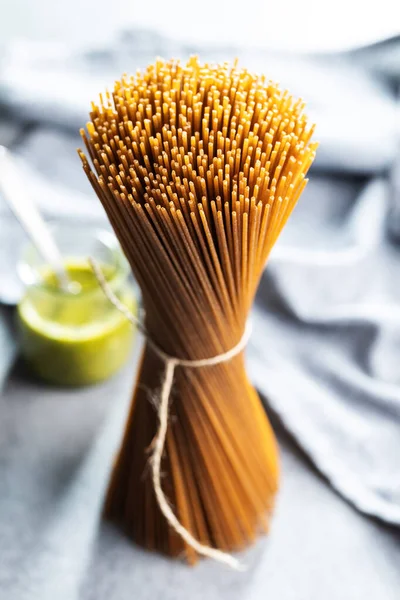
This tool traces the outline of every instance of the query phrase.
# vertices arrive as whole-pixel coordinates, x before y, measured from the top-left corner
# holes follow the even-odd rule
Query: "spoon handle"
[[[50,265],[56,276],[62,289],[68,290],[69,280],[64,268],[62,257],[50,231],[37,208],[30,198],[27,187],[25,186],[17,169],[14,161],[9,151],[4,147],[0,145],[0,188],[11,209],[45,261]]]

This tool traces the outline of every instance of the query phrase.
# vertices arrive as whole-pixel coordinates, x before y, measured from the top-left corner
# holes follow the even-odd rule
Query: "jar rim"
[[[66,234],[73,230],[75,234],[79,229],[86,235],[98,241],[110,254],[111,262],[106,264],[113,268],[111,276],[108,274],[107,281],[111,288],[118,288],[128,277],[130,272],[129,265],[126,259],[115,235],[108,229],[94,225],[89,225],[81,226],[75,223],[62,223],[49,221],[49,227],[57,239],[57,235],[61,233]],[[40,256],[40,254],[35,246],[32,242],[28,242],[23,248],[19,259],[17,263],[17,272],[22,282],[25,286],[30,288],[34,287],[39,288],[47,294],[58,297],[73,298],[89,297],[92,294],[98,294],[101,287],[77,292],[63,290],[52,285],[46,281],[40,271],[45,265],[45,261],[39,266],[29,264],[29,256]],[[89,259],[89,254],[86,258],[82,252],[82,260]],[[64,258],[68,260],[67,253],[62,253]]]

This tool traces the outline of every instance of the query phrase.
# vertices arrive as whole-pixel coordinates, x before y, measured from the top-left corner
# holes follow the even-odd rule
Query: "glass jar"
[[[27,247],[17,267],[25,287],[25,293],[18,306],[17,321],[22,355],[35,374],[51,383],[74,386],[91,384],[104,380],[114,374],[125,362],[130,353],[133,337],[133,326],[106,298],[91,269],[88,258],[93,257],[99,265],[110,287],[121,301],[132,311],[136,310],[135,294],[129,279],[130,268],[113,233],[88,227],[62,225],[54,228],[54,235],[63,258],[65,268],[72,282],[71,291],[65,291],[60,288],[53,272],[45,263],[34,246]]]

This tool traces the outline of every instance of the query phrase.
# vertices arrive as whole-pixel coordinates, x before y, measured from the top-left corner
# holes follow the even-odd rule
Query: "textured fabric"
[[[25,46],[5,57],[0,75],[0,99],[23,130],[14,144],[28,188],[48,218],[83,219],[105,224],[104,215],[81,172],[74,148],[79,144],[77,130],[85,121],[90,99],[121,73],[144,65],[158,54],[186,56],[198,50],[202,58],[217,60],[239,55],[243,65],[265,72],[308,101],[310,114],[318,123],[317,137],[322,143],[309,185],[272,256],[261,285],[254,314],[255,327],[249,350],[249,367],[253,380],[302,447],[340,493],[361,510],[391,523],[400,524],[400,491],[398,474],[400,463],[400,304],[399,249],[395,242],[400,236],[400,202],[395,158],[399,147],[398,101],[395,92],[400,73],[391,57],[399,48],[398,40],[347,55],[301,59],[235,49],[183,47],[145,32],[126,33],[113,48],[77,56],[65,49]],[[13,302],[20,291],[13,287],[18,231],[4,203],[0,207],[1,246],[0,265],[3,301]]]

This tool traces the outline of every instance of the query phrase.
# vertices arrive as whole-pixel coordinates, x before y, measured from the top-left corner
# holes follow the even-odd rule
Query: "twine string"
[[[162,513],[173,530],[191,547],[200,554],[225,564],[236,570],[243,570],[243,566],[236,558],[225,552],[200,543],[180,522],[174,513],[162,489],[161,482],[161,463],[164,450],[169,418],[169,405],[176,367],[199,368],[216,365],[230,360],[241,352],[247,345],[251,331],[250,323],[247,322],[243,335],[237,344],[228,351],[209,358],[195,360],[183,359],[171,356],[162,350],[150,337],[143,322],[130,311],[116,296],[107,282],[98,264],[93,258],[89,258],[89,262],[96,278],[104,294],[111,304],[127,318],[144,336],[148,345],[152,350],[164,363],[165,367],[161,385],[158,406],[158,414],[159,426],[154,441],[151,458],[152,474],[152,481],[158,505]]]

